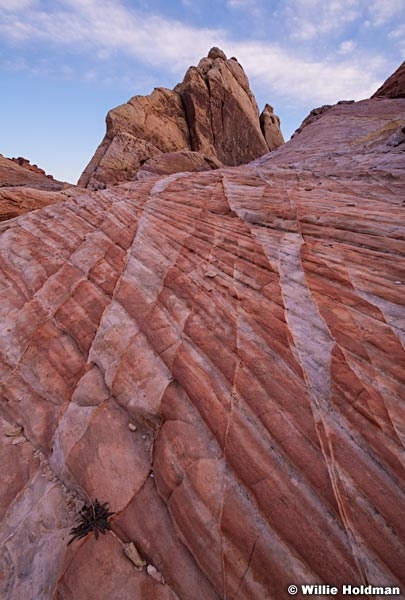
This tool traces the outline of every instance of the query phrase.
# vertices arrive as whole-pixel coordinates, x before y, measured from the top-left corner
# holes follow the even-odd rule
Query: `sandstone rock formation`
[[[68,184],[55,180],[52,176],[46,175],[45,171],[37,167],[37,165],[31,165],[29,161],[21,157],[9,159],[0,154],[0,221],[6,220],[27,212],[58,202],[67,198],[59,191],[70,186]]]
[[[272,106],[268,104],[266,104],[260,116],[260,123],[261,129],[265,138],[268,148],[271,151],[279,147],[284,144],[284,139],[280,127],[280,120],[278,116],[274,114],[274,110]]]
[[[331,107],[286,145],[246,166],[151,178],[98,191],[73,190],[73,198],[0,225],[1,311],[0,362],[1,382],[0,458],[2,466],[0,548],[0,596],[12,600],[26,598],[64,600],[180,599],[285,600],[288,584],[319,583],[405,587],[404,457],[405,423],[405,318],[404,144],[391,143],[403,126],[405,99],[379,98]],[[110,503],[112,530],[96,539],[93,533],[66,546],[81,505],[96,500]]]
[[[79,180],[79,186],[97,189],[112,184],[133,180],[141,166],[150,158],[156,158],[162,153],[192,151],[201,153],[212,161],[226,165],[238,165],[246,163],[264,154],[283,143],[278,117],[270,115],[268,104],[260,122],[257,103],[250,89],[248,80],[241,66],[235,58],[228,59],[219,48],[212,48],[207,57],[202,59],[197,67],[190,67],[183,80],[173,91],[163,88],[156,88],[150,96],[135,96],[126,103],[110,111],[106,120],[106,135]],[[174,171],[176,164],[175,159],[170,170]],[[261,121],[264,128],[262,133],[260,125]]]
[[[54,191],[62,189],[67,183],[56,180],[51,176],[46,174],[44,170],[37,167],[37,165],[31,165],[29,161],[21,157],[9,159],[0,154],[0,189],[4,187],[19,186],[28,186],[35,189],[47,190]]]
[[[10,160],[30,171],[41,175],[53,180],[54,179],[52,175],[46,174],[45,170],[44,170],[40,168],[35,164],[31,164],[30,160],[27,159],[23,157],[18,157],[16,158],[14,157]]]
[[[372,97],[405,98],[405,60],[398,68],[384,83],[375,93]]]

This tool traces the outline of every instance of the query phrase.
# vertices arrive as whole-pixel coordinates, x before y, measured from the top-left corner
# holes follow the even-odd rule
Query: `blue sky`
[[[128,100],[133,95],[150,93],[155,86],[172,87],[181,80],[188,66],[195,64],[214,46],[220,46],[229,57],[235,56],[245,69],[260,108],[268,101],[280,117],[283,134],[287,140],[311,109],[325,103],[334,103],[342,99],[362,99],[370,96],[405,58],[405,0],[72,0],[0,0],[0,152],[5,156],[25,156],[59,179],[75,182],[93,154],[105,131],[105,115],[109,109]]]

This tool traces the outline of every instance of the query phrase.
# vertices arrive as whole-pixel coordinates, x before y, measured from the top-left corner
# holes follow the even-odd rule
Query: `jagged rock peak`
[[[171,153],[177,165],[185,164],[174,156],[176,152],[198,152],[206,158],[198,165],[224,165],[235,166],[249,162],[259,157],[283,143],[279,120],[274,115],[270,118],[267,111],[260,122],[258,107],[247,77],[242,67],[235,57],[228,59],[222,50],[213,46],[206,57],[202,58],[197,65],[188,69],[182,82],[173,89],[157,88],[148,96],[135,96],[126,103],[110,111],[106,119],[107,130],[104,138],[79,181],[79,186],[97,188],[132,180],[137,177],[145,162],[153,157],[155,166],[159,170],[159,156],[164,153]],[[164,158],[164,169],[168,169],[168,160]]]
[[[227,59],[226,55],[225,54],[221,49],[217,47],[212,47],[214,48],[211,48],[208,54],[208,58],[214,59],[219,58],[220,58],[226,61]]]

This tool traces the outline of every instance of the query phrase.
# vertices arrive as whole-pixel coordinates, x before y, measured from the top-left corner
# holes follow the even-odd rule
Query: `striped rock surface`
[[[1,597],[68,600],[115,599],[285,599],[289,584],[310,583],[399,586],[405,591],[404,386],[405,369],[404,142],[405,99],[379,98],[331,108],[283,147],[247,166],[150,179],[100,191],[75,190],[73,198],[0,224],[1,335],[0,339],[2,484],[0,492]],[[109,502],[112,530],[96,539],[92,533],[67,545],[81,502]],[[132,541],[146,564],[140,571],[123,552]]]

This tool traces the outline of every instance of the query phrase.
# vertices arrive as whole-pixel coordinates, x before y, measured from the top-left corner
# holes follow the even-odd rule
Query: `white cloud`
[[[37,5],[36,0],[0,0],[0,10],[3,10],[9,12],[24,10],[31,8]]]
[[[324,35],[341,33],[347,25],[357,20],[362,14],[361,10],[362,0],[287,0],[283,6],[283,10],[286,22],[289,28],[291,38],[301,41],[308,41]]]
[[[207,52],[207,46],[215,44],[216,40],[224,37],[225,33],[218,29],[200,29],[187,26],[177,21],[129,10],[118,0],[66,0],[56,5],[51,11],[27,10],[4,18],[0,8],[0,33],[14,41],[23,41],[38,40],[85,50],[96,48],[97,51],[118,50],[152,65],[159,65],[163,62],[168,63],[170,70],[177,71],[187,60],[196,60]],[[188,56],[183,56],[184,48],[188,52]]]
[[[362,56],[363,60],[345,59],[340,58],[311,61],[291,53],[275,45],[271,46],[266,44],[237,42],[229,45],[240,60],[250,78],[256,85],[267,86],[272,94],[276,93],[280,97],[297,105],[302,102],[315,104],[334,103],[340,99],[353,99],[357,100],[369,97],[381,83],[380,73],[384,71],[385,61],[377,56]]]
[[[396,28],[389,32],[389,37],[392,38],[397,39],[403,37],[405,37],[405,25],[400,25],[400,26]]]
[[[254,4],[254,2],[250,0],[226,0],[226,4],[228,8],[246,8],[253,5],[251,4]]]
[[[356,48],[357,44],[352,40],[346,40],[342,42],[341,43],[339,47],[338,52],[338,53],[344,55],[351,53]]]
[[[325,55],[317,60],[310,60],[278,44],[232,40],[231,36],[222,29],[197,28],[173,20],[129,10],[118,0],[60,0],[47,12],[36,10],[25,10],[4,19],[0,8],[0,33],[15,41],[42,41],[90,55],[95,59],[106,61],[110,55],[124,54],[147,65],[163,68],[180,76],[190,64],[195,64],[213,46],[222,47],[229,56],[236,55],[256,85],[268,89],[268,95],[275,94],[297,104],[303,101],[314,104],[331,103],[343,98],[357,99],[369,96],[381,82],[380,74],[384,66],[384,60],[371,54],[365,54],[356,60],[339,56],[332,60]],[[295,0],[289,4],[302,9],[319,8],[321,14],[317,26],[327,32],[333,21],[339,28],[344,22],[355,18],[360,0],[331,1],[327,3],[319,0]],[[314,35],[309,23],[301,28],[306,35]],[[349,39],[340,46],[342,51],[349,52],[351,43]],[[90,79],[98,74],[91,70],[86,75]]]

